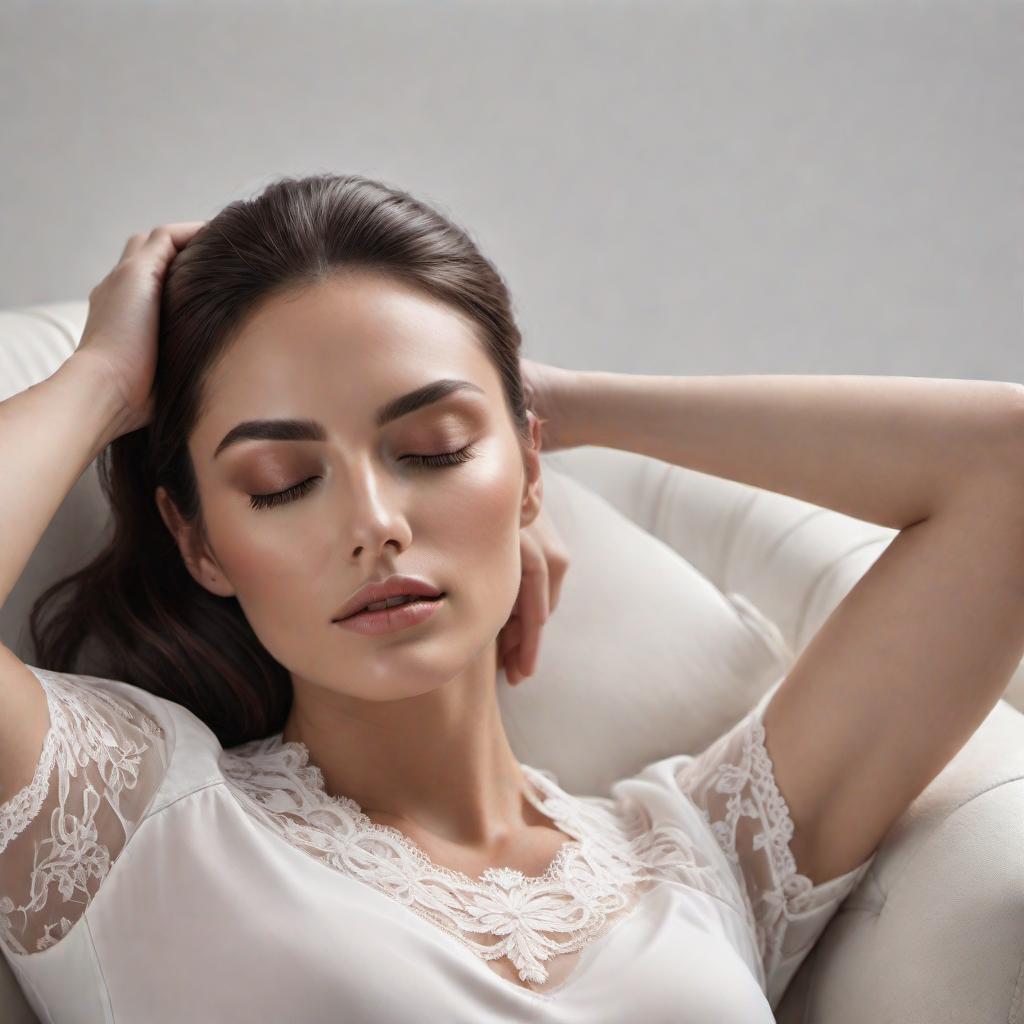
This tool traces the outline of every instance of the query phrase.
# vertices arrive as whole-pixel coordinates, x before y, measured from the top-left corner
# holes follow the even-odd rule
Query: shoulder
[[[165,719],[157,704],[141,695],[141,691],[117,681],[54,671],[28,665],[45,694],[48,721],[32,779],[0,807],[0,933],[9,952],[23,954],[45,950],[58,941],[84,913],[112,865],[150,811],[166,780],[171,751]]]
[[[167,715],[166,706],[169,702],[127,682],[90,675],[61,672],[30,665],[25,665],[39,681],[46,696],[51,713],[51,725],[55,725],[53,714],[55,710],[67,723],[83,725],[103,720],[112,723],[124,723],[157,740],[164,738]]]
[[[141,775],[145,776],[148,795],[154,796],[167,771],[173,750],[174,726],[165,701],[127,683],[102,677],[62,672],[26,664],[27,669],[39,680],[47,704],[48,724],[33,780],[26,789],[37,793],[45,789],[52,776],[59,785],[62,801],[71,789],[81,789],[87,798],[91,790],[113,806],[126,797],[125,790],[136,790]],[[11,803],[17,805],[21,791]]]
[[[161,784],[153,793],[147,817],[194,791],[224,780],[221,764],[222,748],[214,732],[190,710],[178,703],[122,680],[86,674],[60,672],[34,666],[28,666],[41,682],[49,703],[55,745],[81,764],[94,763],[112,770],[117,763],[129,783],[145,761],[147,775],[152,781],[159,776]]]
[[[47,949],[63,938],[84,915],[114,863],[147,819],[209,785],[223,782],[218,757],[221,749],[213,732],[185,707],[120,680],[28,666],[45,692],[49,721],[32,780],[0,807],[0,944],[12,954],[29,954]]]

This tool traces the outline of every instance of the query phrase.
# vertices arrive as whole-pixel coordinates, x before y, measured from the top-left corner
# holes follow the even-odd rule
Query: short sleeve
[[[31,782],[0,807],[0,941],[6,953],[24,955],[46,949],[57,943],[83,914],[114,862],[141,821],[167,772],[168,753],[163,730],[135,701],[89,685],[87,677],[30,667],[44,688],[48,704],[49,726]]]
[[[758,948],[767,998],[774,1011],[791,979],[839,907],[866,874],[877,852],[847,873],[815,885],[799,869],[789,845],[795,829],[786,800],[779,789],[765,742],[763,713],[780,680],[747,715],[695,757],[682,758],[674,776],[679,788],[693,801],[727,859],[748,906]]]

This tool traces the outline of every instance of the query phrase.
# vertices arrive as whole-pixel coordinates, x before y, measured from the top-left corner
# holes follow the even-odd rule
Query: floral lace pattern
[[[523,981],[543,985],[549,977],[544,961],[580,950],[612,921],[625,916],[635,903],[635,897],[661,880],[674,879],[715,897],[745,914],[731,887],[725,886],[706,856],[682,829],[665,821],[653,826],[643,807],[629,801],[573,797],[559,788],[549,773],[523,764],[524,774],[540,795],[527,792],[528,800],[573,839],[564,844],[542,876],[529,876],[508,867],[489,868],[478,880],[433,862],[418,845],[396,828],[373,822],[350,797],[327,795],[320,769],[308,761],[308,750],[300,741],[282,742],[279,735],[227,750],[221,757],[222,770],[245,797],[253,813],[287,841],[338,870],[381,891],[447,932],[485,960],[506,957]]]
[[[530,876],[508,867],[491,867],[476,879],[437,864],[401,830],[372,821],[352,799],[326,793],[323,776],[301,742],[282,742],[281,733],[219,752],[224,784],[245,811],[291,845],[345,875],[378,890],[441,929],[485,961],[540,992],[547,988],[559,957],[563,963],[632,911],[642,893],[663,882],[679,883],[722,902],[748,923],[768,984],[782,985],[792,962],[813,936],[809,921],[794,927],[794,916],[837,902],[837,889],[799,873],[789,844],[795,829],[766,748],[761,705],[695,757],[677,755],[649,765],[638,777],[670,788],[693,805],[726,858],[731,876],[712,858],[706,834],[694,835],[672,816],[652,821],[650,806],[622,783],[614,798],[577,797],[562,790],[551,773],[522,764],[529,801],[568,837],[542,875]],[[89,678],[32,668],[45,688],[51,722],[31,782],[0,807],[0,946],[19,956],[51,948],[78,922],[147,811],[167,771],[167,744],[160,726],[134,701],[89,685]]]
[[[825,881],[815,887],[811,879],[800,872],[789,845],[795,830],[789,807],[778,787],[773,766],[765,744],[765,730],[762,720],[765,701],[733,727],[709,745],[700,755],[683,763],[674,774],[678,787],[693,800],[728,861],[745,900],[766,978],[771,979],[787,951],[786,938],[794,915],[803,914],[837,900],[835,888]],[[857,870],[863,873],[873,856]]]
[[[8,952],[19,955],[48,949],[68,933],[95,894],[112,863],[134,831],[166,771],[166,756],[161,727],[136,705],[89,686],[83,677],[31,668],[46,692],[50,723],[31,782],[0,807],[0,940]]]

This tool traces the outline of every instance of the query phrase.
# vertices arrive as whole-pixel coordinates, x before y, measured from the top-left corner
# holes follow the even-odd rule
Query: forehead
[[[226,431],[239,421],[260,417],[314,416],[367,427],[373,412],[384,401],[441,377],[469,379],[494,398],[501,383],[470,316],[402,284],[368,273],[351,273],[270,298],[248,321],[205,378],[203,389],[203,408],[191,440],[199,450],[212,449]]]

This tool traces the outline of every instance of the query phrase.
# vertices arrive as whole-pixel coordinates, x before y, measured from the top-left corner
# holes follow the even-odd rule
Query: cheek
[[[337,580],[333,592],[323,595],[317,608],[317,590],[327,556],[322,539],[310,530],[298,529],[284,507],[277,515],[273,509],[263,513],[249,509],[244,498],[240,507],[221,507],[207,513],[218,559],[235,589],[235,596],[254,629],[269,648],[266,638],[277,630],[286,636],[304,623],[312,624],[315,611],[323,619],[325,609],[338,599]]]
[[[219,526],[215,535],[219,538],[216,548],[218,557],[237,589],[258,593],[263,590],[274,591],[293,577],[300,577],[318,563],[324,552],[318,549],[318,536],[311,531],[297,527],[286,514],[263,513],[267,521],[260,522],[261,512],[245,509],[226,518]]]
[[[506,621],[519,592],[521,573],[519,527],[523,472],[517,448],[508,457],[492,460],[467,482],[459,504],[448,507],[446,531],[449,535],[440,554],[455,574],[452,578],[453,587],[459,587],[470,601],[479,602],[494,620],[487,625],[497,629]]]
[[[461,551],[474,551],[490,557],[504,557],[504,549],[512,536],[517,537],[520,499],[520,477],[517,465],[508,459],[482,459],[476,472],[467,473],[457,489],[438,508],[439,515],[449,524],[447,530],[454,537],[462,538],[447,547],[447,553],[455,560],[461,562]]]

